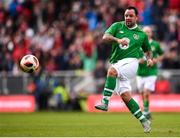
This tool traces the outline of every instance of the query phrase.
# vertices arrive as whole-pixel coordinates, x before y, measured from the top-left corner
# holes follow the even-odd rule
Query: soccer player
[[[163,57],[163,53],[164,53],[160,46],[160,44],[156,41],[152,39],[152,31],[151,27],[147,26],[143,28],[143,31],[147,34],[152,51],[153,55],[153,61],[154,65],[151,67],[147,67],[147,64],[145,58],[143,58],[143,52],[141,52],[141,58],[139,61],[139,66],[137,74],[137,86],[140,93],[142,93],[143,104],[144,110],[143,114],[145,115],[147,119],[151,119],[151,115],[149,109],[149,99],[150,93],[154,91],[155,89],[155,83],[157,79],[158,71],[157,63],[161,61],[162,61]]]
[[[137,103],[132,97],[130,91],[131,91],[130,80],[131,78],[135,78],[137,73],[138,65],[139,51],[141,47],[145,53],[147,61],[147,66],[152,66],[153,62],[151,58],[151,51],[147,35],[137,26],[138,13],[137,9],[134,7],[128,7],[125,11],[124,15],[125,21],[117,22],[112,24],[106,31],[103,37],[103,41],[106,42],[111,42],[112,44],[112,51],[111,55],[110,60],[111,65],[108,70],[104,88],[103,93],[103,99],[101,100],[101,104],[95,106],[95,108],[101,110],[106,111],[108,110],[108,106],[109,100],[113,93],[114,92],[118,93],[131,112],[141,123],[144,129],[144,132],[150,132],[151,128],[150,125],[150,121],[146,119]]]

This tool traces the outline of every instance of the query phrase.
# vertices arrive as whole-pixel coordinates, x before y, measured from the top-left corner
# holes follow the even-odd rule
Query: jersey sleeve
[[[147,35],[145,35],[143,43],[142,48],[144,52],[151,51],[151,49],[148,39]]]
[[[118,23],[116,22],[117,23],[113,23],[105,32],[105,34],[109,34],[114,36],[116,33],[117,28],[116,30]]]
[[[159,43],[157,43],[157,52],[159,55],[163,55],[164,53],[164,52],[161,47]]]
[[[144,57],[144,53],[142,49],[143,48],[140,48],[139,53],[139,58],[143,58]]]

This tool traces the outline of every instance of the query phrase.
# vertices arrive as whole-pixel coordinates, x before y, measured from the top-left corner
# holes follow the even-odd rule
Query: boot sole
[[[95,106],[96,109],[104,111],[108,111],[108,109],[103,109],[97,106]]]

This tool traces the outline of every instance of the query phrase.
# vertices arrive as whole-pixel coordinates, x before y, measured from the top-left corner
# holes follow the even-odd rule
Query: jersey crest
[[[138,40],[139,39],[139,35],[135,34],[133,34],[133,38],[136,40]]]

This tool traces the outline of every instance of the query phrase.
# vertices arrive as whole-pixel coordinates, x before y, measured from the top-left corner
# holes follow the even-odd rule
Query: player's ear
[[[136,16],[136,21],[138,21],[138,16]]]

